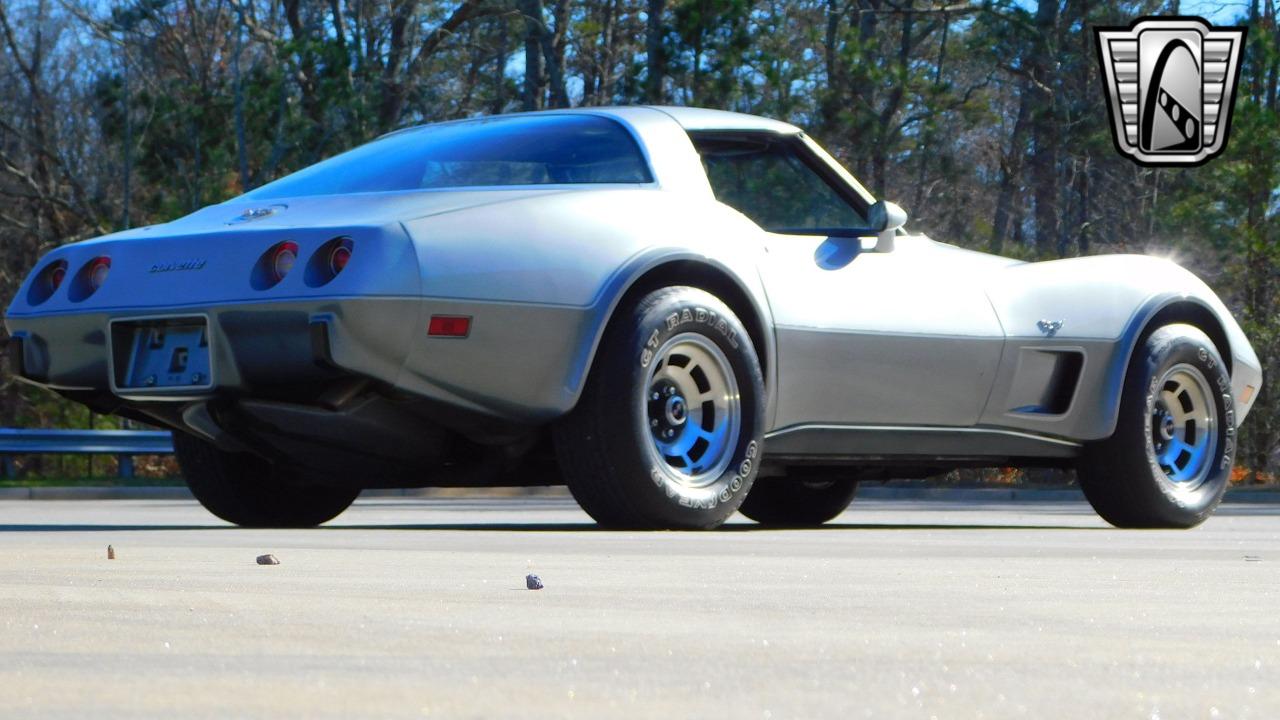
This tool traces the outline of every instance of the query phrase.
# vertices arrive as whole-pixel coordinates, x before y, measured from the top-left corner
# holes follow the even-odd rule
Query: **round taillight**
[[[345,268],[349,261],[352,253],[351,249],[348,245],[340,244],[333,248],[330,254],[329,261],[329,268],[331,273],[336,276]]]
[[[88,273],[88,279],[90,287],[95,291],[101,288],[105,282],[110,270],[111,262],[109,258],[105,257],[98,257],[91,261]]]
[[[52,267],[47,274],[46,278],[49,287],[48,290],[50,294],[57,290],[65,278],[67,273],[67,267],[65,263],[59,263]]]
[[[307,261],[303,279],[306,284],[311,287],[320,287],[332,281],[343,271],[350,261],[354,247],[352,239],[346,236],[339,236],[331,239],[323,244],[312,253]]]
[[[85,263],[68,282],[68,298],[73,302],[82,302],[98,291],[106,282],[111,266],[111,258],[104,256],[98,256]]]
[[[296,243],[290,242],[284,242],[278,246],[272,258],[271,266],[276,282],[280,281],[291,271],[297,260],[298,254],[298,247]]]
[[[31,305],[38,305],[50,299],[63,283],[68,275],[68,261],[59,259],[49,263],[40,270],[28,286],[27,301]]]

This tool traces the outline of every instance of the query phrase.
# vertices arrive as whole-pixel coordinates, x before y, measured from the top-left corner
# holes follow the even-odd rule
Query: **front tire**
[[[176,456],[191,493],[211,513],[228,522],[245,527],[303,528],[319,525],[341,514],[359,495],[360,490],[305,483],[295,472],[254,455],[227,452],[186,433],[174,432],[173,439]]]
[[[568,487],[583,509],[602,526],[644,529],[707,529],[717,527],[736,511],[749,490],[758,468],[764,425],[764,386],[760,363],[744,326],[728,306],[706,291],[691,287],[669,287],[648,294],[633,307],[620,309],[605,334],[577,407],[553,428],[557,455]]]
[[[850,478],[767,478],[756,481],[747,497],[739,509],[742,514],[762,525],[781,527],[817,527],[840,515],[852,502],[858,486],[857,480]]]
[[[1183,323],[1159,327],[1136,350],[1127,371],[1116,428],[1111,438],[1086,446],[1077,469],[1081,487],[1095,510],[1110,523],[1121,528],[1189,528],[1204,522],[1219,504],[1229,482],[1235,451],[1235,427],[1230,379],[1223,362],[1211,340],[1199,329]]]

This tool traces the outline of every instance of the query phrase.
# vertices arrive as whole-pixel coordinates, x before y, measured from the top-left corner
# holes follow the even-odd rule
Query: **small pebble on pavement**
[[[273,554],[265,554],[257,557],[256,561],[258,565],[277,565],[281,563]]]
[[[532,574],[526,575],[526,585],[528,590],[538,590],[543,589],[544,585],[539,576]]]

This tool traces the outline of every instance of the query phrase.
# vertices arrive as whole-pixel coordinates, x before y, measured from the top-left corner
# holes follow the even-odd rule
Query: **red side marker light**
[[[428,330],[429,336],[438,337],[445,337],[464,338],[468,336],[471,322],[471,316],[455,316],[433,315],[430,319]]]

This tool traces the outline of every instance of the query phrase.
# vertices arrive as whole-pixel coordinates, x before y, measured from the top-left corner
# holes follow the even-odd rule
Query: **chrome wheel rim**
[[[647,374],[638,408],[646,429],[645,446],[654,466],[681,485],[693,488],[707,487],[721,477],[731,462],[741,428],[741,401],[735,375],[727,356],[710,339],[695,333],[684,333],[668,339],[654,355]]]
[[[1150,414],[1151,424],[1148,441],[1155,460],[1167,481],[1179,490],[1195,490],[1209,478],[1217,448],[1217,407],[1208,381],[1199,369],[1189,364],[1178,364],[1166,370],[1157,383]]]

